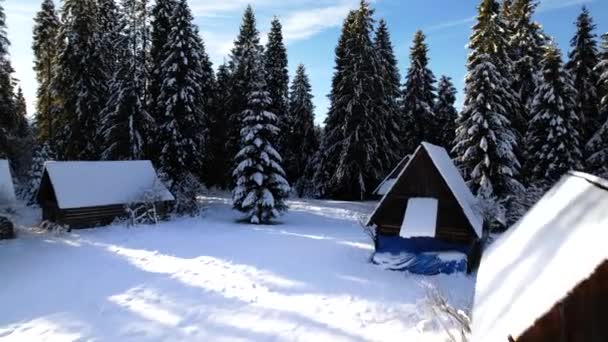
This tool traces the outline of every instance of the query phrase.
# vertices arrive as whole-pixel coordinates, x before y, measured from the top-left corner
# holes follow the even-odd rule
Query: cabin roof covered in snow
[[[571,173],[564,177],[514,226],[489,247],[483,256],[477,278],[472,329],[474,342],[497,341],[506,341],[509,335],[516,339],[533,326],[536,320],[541,318],[608,259],[606,244],[608,235],[608,182],[593,176],[581,173]]]
[[[483,221],[477,212],[474,208],[476,202],[475,198],[466,184],[460,173],[444,148],[429,143],[423,142],[416,150],[405,166],[402,169],[396,179],[401,178],[404,173],[415,159],[416,154],[420,153],[423,148],[426,151],[435,166],[453,194],[464,213],[467,219],[473,228],[478,237],[481,237],[483,232]],[[375,210],[370,217],[370,223],[376,212],[382,205],[384,200],[388,197],[396,182],[394,182],[390,189],[386,193]]]
[[[410,155],[405,156],[397,165],[385,178],[377,187],[373,192],[372,195],[382,196],[386,194],[390,189],[395,182],[401,171],[405,166],[410,159]]]
[[[64,209],[123,204],[132,202],[145,201],[144,198],[149,192],[153,192],[154,201],[173,201],[174,197],[160,180],[150,161],[145,160],[141,161],[71,161],[63,162],[51,161],[45,163],[45,170],[53,187],[59,208]]]
[[[7,204],[12,203],[16,201],[14,186],[10,170],[9,160],[2,159],[4,160],[0,160],[0,204]]]

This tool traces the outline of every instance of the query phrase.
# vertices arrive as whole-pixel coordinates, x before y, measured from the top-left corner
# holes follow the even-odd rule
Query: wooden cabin
[[[405,156],[397,165],[387,176],[376,188],[372,193],[372,198],[380,199],[388,192],[407,163],[410,159],[410,155]]]
[[[386,236],[401,236],[405,238],[417,237],[431,237],[445,242],[468,245],[482,237],[483,221],[474,209],[475,199],[444,148],[427,143],[422,143],[403,167],[390,188],[381,200],[369,219],[368,226],[375,226],[378,234]]]
[[[472,320],[472,342],[496,341],[513,342],[604,342],[608,340],[608,181],[586,174],[573,172],[565,176],[515,225],[489,246],[482,259],[478,274]]]
[[[150,161],[145,160],[141,161],[78,161],[58,162],[54,161],[46,162],[37,197],[38,203],[42,209],[43,219],[73,228],[84,228],[111,224],[116,218],[125,216],[127,204],[154,202],[161,213],[167,209],[169,204],[175,200],[170,192],[160,180]]]

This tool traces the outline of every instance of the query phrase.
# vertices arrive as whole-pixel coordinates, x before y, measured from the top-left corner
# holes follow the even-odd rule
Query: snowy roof
[[[390,189],[395,182],[401,171],[409,160],[410,155],[405,156],[397,165],[385,178],[377,187],[372,193],[373,195],[384,196]]]
[[[598,266],[608,259],[608,250],[605,245],[608,240],[608,182],[593,176],[581,173],[571,173],[562,178],[559,183],[542,198],[518,223],[491,245],[483,256],[477,278],[472,329],[474,342],[497,341],[506,341],[508,336],[518,339],[530,327],[581,282],[590,276]]]
[[[0,160],[0,204],[7,204],[15,202],[16,200],[15,192],[12,177],[11,175],[9,161],[7,160]]]
[[[142,201],[142,197],[148,192],[153,191],[157,201],[173,201],[174,197],[159,179],[150,161],[75,161],[61,162],[51,161],[45,163],[45,170],[48,174],[56,196],[59,208],[63,209],[122,204],[133,202]]]
[[[437,214],[438,204],[438,200],[434,198],[409,198],[406,210],[400,231],[400,236],[404,238],[421,237],[435,237],[436,233]]]
[[[482,237],[483,227],[483,220],[474,208],[477,201],[466,184],[460,173],[444,148],[425,142],[423,142],[417,149],[400,172],[396,179],[401,178],[404,173],[415,159],[415,157],[423,148],[430,157],[433,163],[448,186],[462,209],[467,219],[473,228],[478,237]],[[387,197],[393,188],[394,182],[384,196],[375,210],[370,217],[370,221],[375,215],[377,210],[381,207],[383,202]]]

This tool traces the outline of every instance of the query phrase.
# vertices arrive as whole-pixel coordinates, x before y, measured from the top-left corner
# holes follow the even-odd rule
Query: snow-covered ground
[[[158,225],[129,228],[121,226],[57,233],[21,228],[18,239],[0,242],[0,340],[39,341],[273,341],[281,340],[320,341],[445,341],[440,328],[431,322],[423,304],[425,292],[420,283],[424,281],[435,283],[459,306],[470,305],[474,279],[463,275],[424,277],[384,270],[368,262],[372,247],[358,222],[360,217],[372,211],[374,204],[319,201],[291,201],[291,211],[277,225],[257,226],[235,223],[240,216],[231,210],[228,199],[219,196],[206,198],[209,207],[203,217],[178,219]],[[31,225],[35,219],[26,214],[22,224]]]

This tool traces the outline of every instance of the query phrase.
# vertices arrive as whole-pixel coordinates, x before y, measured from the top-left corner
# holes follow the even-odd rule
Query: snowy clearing
[[[436,283],[457,307],[470,306],[474,279],[463,275],[424,277],[384,270],[368,261],[373,248],[358,222],[361,216],[370,213],[376,203],[355,203],[320,201],[290,201],[291,210],[277,225],[257,226],[234,223],[239,215],[230,209],[229,200],[220,196],[206,198],[208,209],[202,218],[182,218],[155,226],[128,228],[118,225],[106,228],[75,231],[71,233],[52,233],[20,228],[18,240],[0,242],[0,273],[3,279],[0,294],[0,340],[57,341],[91,340],[132,341],[184,340],[193,341],[272,341],[276,340],[353,341],[445,341],[444,336],[424,308],[425,289],[420,284],[424,281]],[[25,226],[35,220],[22,219]]]

